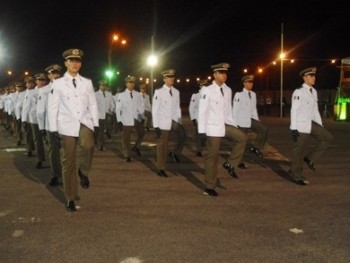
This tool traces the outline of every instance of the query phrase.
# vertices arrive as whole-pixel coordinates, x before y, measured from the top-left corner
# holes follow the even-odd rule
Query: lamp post
[[[285,54],[283,52],[283,23],[281,23],[281,49],[280,58],[281,62],[280,63],[281,66],[280,75],[281,73],[280,78],[280,118],[284,117],[283,116],[283,61],[285,57]]]

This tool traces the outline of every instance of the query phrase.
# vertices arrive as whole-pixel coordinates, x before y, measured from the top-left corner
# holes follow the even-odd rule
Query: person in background
[[[33,95],[35,86],[35,79],[31,76],[27,76],[24,80],[26,87],[25,96],[23,100],[23,104],[21,114],[21,119],[26,141],[27,153],[28,158],[33,156],[32,152],[35,150],[35,146],[33,137],[33,133],[29,122],[30,99]]]
[[[317,91],[314,87],[316,79],[316,67],[310,67],[301,71],[299,74],[303,79],[303,85],[295,90],[292,95],[292,101],[290,121],[290,128],[294,144],[292,157],[290,174],[294,182],[300,185],[308,185],[309,181],[302,175],[303,165],[303,160],[311,170],[315,171],[316,169],[314,164],[328,148],[333,139],[333,135],[329,131],[324,128],[318,107],[318,100]],[[309,137],[316,139],[316,145],[307,153],[304,152]]]
[[[14,135],[15,138],[16,136],[16,129],[15,114],[14,105],[17,98],[17,96],[16,89],[14,84],[11,84],[9,88],[9,93],[7,97],[6,98],[7,119],[8,125],[9,123],[8,129],[10,133]]]
[[[140,147],[144,137],[145,133],[144,126],[143,127],[144,122],[143,118],[144,114],[144,109],[141,94],[137,91],[134,90],[136,79],[134,76],[129,76],[125,78],[125,83],[126,87],[125,91],[119,94],[118,99],[116,105],[116,117],[118,121],[123,128],[122,141],[122,151],[126,162],[131,162],[131,135],[132,129],[135,127],[137,135],[137,139],[132,150],[135,151],[140,157],[141,155]]]
[[[150,96],[148,94],[148,90],[146,84],[140,84],[139,86],[140,92],[142,96],[143,100],[142,99],[144,110],[144,120],[145,118],[144,126],[147,131],[149,131],[152,125],[152,112],[151,114],[152,109],[150,100]]]
[[[45,86],[46,84],[46,77],[45,73],[39,73],[35,75],[36,88],[35,86],[35,88],[30,99],[29,120],[32,130],[37,156],[37,163],[36,168],[39,169],[43,168],[41,163],[45,161],[44,136],[45,134],[41,133],[39,129],[37,114],[37,105],[39,98],[39,90]]]
[[[190,101],[189,108],[189,112],[190,118],[193,123],[195,127],[195,140],[196,154],[199,158],[203,156],[202,152],[204,146],[201,141],[198,134],[198,121],[197,123],[198,115],[198,109],[200,97],[200,92],[202,88],[208,84],[208,80],[206,79],[202,79],[198,81],[198,85],[199,89],[197,93],[192,94]]]
[[[60,146],[58,142],[53,138],[54,134],[49,131],[48,103],[48,97],[51,90],[52,86],[54,80],[60,77],[60,73],[63,68],[58,64],[53,64],[48,66],[45,70],[50,81],[49,84],[39,89],[38,99],[37,106],[37,116],[39,129],[42,136],[48,138],[48,145],[49,147],[48,152],[48,156],[50,164],[51,173],[51,177],[50,182],[47,184],[52,187],[55,187],[59,185],[59,178],[62,177],[62,169],[60,157]]]
[[[268,94],[267,94],[265,99],[266,115],[268,115],[268,117],[271,113],[272,99],[270,95]]]
[[[4,125],[5,121],[4,122],[5,117],[4,110],[5,92],[5,88],[0,88],[0,124],[1,126]]]
[[[14,115],[13,119],[15,128],[15,133],[17,141],[17,146],[18,146],[22,145],[23,135],[22,131],[21,118],[21,112],[24,96],[25,98],[24,86],[22,82],[17,82],[15,85],[16,90],[15,95],[16,93],[15,98],[13,101]]]
[[[267,139],[268,133],[268,129],[263,125],[259,119],[257,108],[257,101],[256,94],[253,90],[254,75],[249,74],[242,77],[243,88],[241,92],[237,92],[234,97],[233,102],[233,121],[235,126],[239,127],[242,131],[246,133],[250,130],[256,133],[256,137],[254,141],[252,141],[250,147],[249,146],[250,151],[260,158],[263,158],[261,151],[263,149]],[[240,168],[246,168],[246,166],[241,162]]]
[[[75,201],[78,200],[78,194],[77,171],[80,179],[80,184],[83,189],[88,189],[90,185],[89,174],[91,168],[94,150],[94,133],[95,127],[98,127],[98,110],[97,103],[92,81],[84,77],[79,74],[82,64],[83,50],[72,48],[63,52],[63,56],[67,70],[62,77],[54,81],[49,96],[49,106],[48,108],[50,132],[54,132],[53,137],[55,141],[61,145],[61,155],[63,183],[64,193],[67,201],[66,208],[70,213],[76,211]]]
[[[207,151],[205,163],[205,181],[206,187],[204,191],[204,195],[214,196],[218,196],[218,194],[215,190],[217,183],[217,167],[219,156],[219,150],[222,136],[233,140],[233,145],[229,159],[223,163],[223,168],[226,169],[230,176],[234,178],[238,178],[235,169],[241,161],[245,149],[247,138],[245,134],[240,129],[234,125],[232,110],[232,91],[226,84],[228,70],[231,66],[227,63],[220,63],[211,66],[213,72],[214,80],[211,85],[202,88],[199,105],[198,116],[198,132],[201,140],[207,142],[206,147]]]
[[[99,83],[99,90],[95,92],[98,107],[99,117],[99,126],[95,133],[95,144],[99,144],[99,150],[102,151],[104,150],[105,139],[104,135],[106,134],[109,139],[111,138],[112,113],[113,107],[113,103],[112,93],[107,90],[108,82],[102,79]]]
[[[121,88],[117,88],[117,87],[113,89],[112,96],[112,103],[111,110],[113,114],[112,115],[112,130],[115,134],[116,133],[122,132],[122,129],[121,122],[118,122],[116,114],[116,105],[118,98],[119,95],[121,91]]]
[[[263,115],[264,115],[265,105],[265,100],[262,92],[261,91],[257,99],[257,103],[258,113],[260,116]]]
[[[182,152],[186,139],[186,134],[182,124],[182,117],[180,105],[180,91],[173,86],[175,78],[175,69],[168,69],[161,72],[163,77],[164,85],[155,91],[152,103],[152,111],[153,125],[157,138],[157,166],[158,170],[157,172],[158,176],[165,178],[169,176],[165,173],[166,166],[166,162],[168,147],[169,132],[171,131],[175,132],[177,139],[175,149],[168,154],[175,162],[179,163],[180,161],[178,155]]]

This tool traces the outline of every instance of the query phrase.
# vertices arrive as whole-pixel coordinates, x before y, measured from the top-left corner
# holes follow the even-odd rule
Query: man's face
[[[173,86],[175,80],[175,76],[173,75],[168,75],[170,76],[166,76],[163,78],[165,85],[171,87],[169,86]]]
[[[134,89],[135,85],[135,83],[133,82],[126,82],[126,88],[130,91],[132,91]]]
[[[65,65],[67,69],[68,73],[75,75],[78,73],[81,67],[82,63],[80,59],[72,58],[71,59],[67,59],[65,62]]]
[[[222,84],[226,82],[227,78],[227,71],[225,70],[218,70],[214,72],[214,78],[216,82]]]
[[[54,71],[50,73],[49,72],[48,76],[50,80],[52,80],[56,79],[60,77],[60,73],[58,71]]]
[[[310,74],[303,77],[305,83],[310,86],[314,86],[316,78],[316,75],[314,74]]]
[[[28,88],[29,90],[34,88],[35,86],[35,82],[30,81],[26,83],[27,90]]]
[[[99,87],[101,91],[106,91],[107,87],[108,86],[104,84],[100,84],[100,86]]]
[[[244,88],[250,91],[251,90],[253,89],[253,81],[251,80],[247,80],[243,82]]]
[[[21,86],[16,86],[16,91],[18,92],[22,92],[23,91],[23,87]]]
[[[42,79],[37,79],[36,82],[37,87],[40,88],[44,86],[45,86],[46,82],[46,80]]]

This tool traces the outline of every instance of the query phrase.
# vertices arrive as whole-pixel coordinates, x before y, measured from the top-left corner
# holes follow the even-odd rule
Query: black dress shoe
[[[126,157],[125,160],[127,162],[131,162],[131,157]]]
[[[135,151],[137,155],[140,156],[141,156],[141,153],[138,147],[133,147],[132,151],[133,149],[134,153]]]
[[[308,166],[309,168],[310,169],[312,170],[315,171],[315,167],[313,162],[311,161],[306,157],[304,159],[304,163],[305,161]]]
[[[49,183],[49,186],[54,187],[58,186],[59,185],[58,178],[59,177],[55,177],[51,178],[51,179]]]
[[[206,188],[204,192],[202,193],[206,195],[215,197],[219,195],[218,194],[214,189],[210,189]]]
[[[164,170],[160,170],[157,172],[158,176],[159,176],[163,178],[167,178],[168,177]]]
[[[203,155],[199,150],[196,155],[199,157],[202,157]]]
[[[251,147],[250,151],[256,154],[256,156],[260,158],[261,160],[263,157],[263,156],[259,149],[255,147]]]
[[[180,161],[177,155],[171,152],[170,151],[169,155],[175,162],[179,163]]]
[[[75,204],[74,201],[68,201],[66,205],[66,210],[70,212],[75,212],[76,210]]]
[[[223,165],[223,169],[224,167],[228,172],[231,177],[238,179],[238,177],[234,170],[234,166],[233,168],[229,163],[225,162]]]
[[[246,169],[249,167],[243,162],[242,162],[238,164],[238,168],[242,169]]]
[[[293,181],[296,183],[296,184],[305,186],[309,184],[309,181],[305,179],[297,179]]]
[[[42,167],[42,162],[38,162],[36,165],[36,169],[41,169]]]
[[[89,188],[89,183],[90,185],[89,178],[83,174],[80,170],[79,168],[78,174],[80,178],[80,186],[81,184],[82,188],[87,189]]]

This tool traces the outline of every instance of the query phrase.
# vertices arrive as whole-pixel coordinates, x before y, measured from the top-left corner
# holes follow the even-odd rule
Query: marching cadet
[[[164,85],[160,88],[156,90],[153,97],[152,108],[153,128],[154,126],[157,138],[157,160],[158,176],[165,178],[168,177],[165,171],[166,167],[166,160],[168,148],[168,142],[169,132],[174,131],[177,136],[176,148],[168,154],[175,162],[180,162],[178,155],[182,153],[186,138],[186,134],[182,124],[182,117],[180,105],[180,92],[175,88],[173,86],[175,78],[175,69],[169,69],[161,72],[163,76]]]
[[[144,109],[141,94],[134,90],[136,80],[134,76],[129,76],[125,78],[125,83],[126,87],[125,91],[118,95],[118,99],[116,103],[116,117],[118,121],[123,128],[122,137],[122,149],[123,155],[127,163],[131,161],[130,150],[130,144],[131,132],[134,126],[137,134],[137,139],[134,146],[132,150],[136,152],[140,157],[141,153],[140,150],[140,146],[143,140],[145,133],[143,125],[144,121]]]
[[[33,156],[32,151],[36,150],[35,149],[34,139],[32,129],[29,123],[29,114],[31,101],[31,97],[34,95],[35,91],[35,79],[31,76],[27,76],[24,81],[26,85],[27,90],[26,88],[25,96],[23,101],[23,105],[21,113],[21,117],[22,125],[24,132],[26,140],[27,148],[27,154],[28,158]]]
[[[17,93],[16,99],[14,103],[14,111],[15,115],[14,120],[16,129],[15,131],[17,139],[17,146],[18,146],[22,145],[23,135],[22,131],[21,118],[21,113],[23,102],[25,95],[24,86],[22,82],[18,82],[15,84],[16,90],[16,95]]]
[[[228,172],[231,177],[238,178],[234,170],[240,162],[244,153],[247,137],[241,130],[234,125],[232,110],[232,91],[225,83],[227,79],[227,73],[230,66],[228,63],[219,63],[221,64],[212,65],[214,80],[210,86],[202,87],[198,113],[198,132],[202,141],[207,141],[206,147],[207,151],[205,166],[205,180],[206,188],[204,192],[205,195],[216,196],[219,194],[214,190],[217,184],[217,168],[221,138],[224,137],[232,139],[233,145],[230,156],[223,166]]]
[[[200,97],[200,91],[202,87],[207,85],[208,81],[207,79],[202,79],[198,81],[199,89],[197,93],[192,94],[189,106],[189,112],[190,118],[193,123],[195,127],[195,135],[196,151],[197,151],[196,155],[200,157],[202,157],[203,146],[204,146],[201,141],[198,134],[198,121],[197,123],[198,117],[198,109]]]
[[[5,92],[5,88],[0,88],[0,125],[3,125],[5,123],[4,118],[4,106]]]
[[[99,143],[99,150],[102,151],[104,150],[105,139],[104,134],[105,136],[105,131],[106,129],[106,134],[109,139],[111,138],[112,113],[113,105],[113,101],[112,94],[111,92],[107,90],[108,85],[108,81],[102,80],[98,82],[99,86],[99,90],[95,92],[98,107],[99,117],[99,127],[95,133],[95,143]]]
[[[257,102],[256,93],[252,90],[253,88],[254,75],[249,74],[242,77],[243,86],[244,86],[242,91],[238,92],[234,95],[233,104],[233,120],[234,126],[236,126],[246,133],[249,130],[251,130],[257,134],[255,141],[251,142],[250,151],[257,155],[259,158],[263,158],[261,151],[266,143],[268,132],[267,128],[261,123],[258,116],[257,107]],[[241,168],[246,168],[243,162],[238,166]]]
[[[151,126],[152,126],[152,112],[151,114],[152,108],[150,100],[150,96],[147,94],[148,92],[146,84],[140,84],[139,86],[140,92],[142,96],[143,100],[142,99],[144,110],[144,117],[145,121],[144,126],[147,131],[149,131]]]
[[[15,108],[15,102],[17,98],[17,95],[15,85],[11,85],[9,91],[10,89],[10,92],[7,97],[7,106],[8,122],[10,123],[9,130],[10,128],[10,133],[14,135],[15,138],[16,136],[16,127]]]
[[[48,137],[48,142],[49,146],[48,155],[50,164],[51,172],[51,178],[48,186],[54,187],[59,185],[59,179],[62,175],[62,171],[60,157],[60,149],[59,144],[55,141],[53,137],[53,133],[49,131],[48,105],[48,97],[54,80],[60,77],[60,73],[62,69],[61,65],[56,64],[52,64],[45,69],[48,75],[47,75],[50,80],[49,84],[39,89],[37,108],[37,114],[39,130],[43,137]]]
[[[46,85],[46,78],[45,73],[39,73],[35,75],[35,78],[36,86],[32,95],[30,98],[29,121],[30,124],[32,129],[33,137],[35,145],[37,156],[37,163],[36,168],[38,169],[42,168],[42,162],[45,161],[44,138],[43,134],[40,132],[38,123],[37,114],[37,106],[39,90]]]
[[[314,163],[328,148],[334,136],[324,128],[318,107],[318,101],[317,92],[314,86],[316,78],[316,67],[310,67],[301,71],[299,74],[303,79],[304,82],[301,87],[295,90],[292,95],[291,118],[290,131],[291,129],[292,138],[294,142],[290,173],[294,182],[300,185],[308,185],[309,181],[304,177],[302,176],[303,160],[311,170],[316,171]],[[309,152],[305,155],[304,150],[306,146],[306,142],[309,137],[312,137],[316,139],[316,146]]]
[[[112,92],[112,107],[111,109],[113,114],[112,117],[112,128],[113,132],[117,133],[122,132],[122,123],[117,120],[116,111],[116,104],[118,100],[118,97],[121,92],[121,88],[115,88],[115,93],[113,94]]]
[[[4,122],[6,130],[10,132],[11,134],[11,123],[9,111],[9,106],[11,99],[11,88],[12,87],[9,86],[5,87],[5,93],[3,96],[3,102],[4,118]]]
[[[53,137],[56,142],[61,144],[61,154],[63,185],[65,196],[67,200],[66,209],[70,212],[76,211],[75,201],[78,197],[77,175],[77,169],[80,179],[80,185],[85,189],[89,188],[90,183],[88,175],[91,167],[94,149],[94,127],[98,127],[98,109],[93,85],[91,80],[83,77],[79,73],[82,63],[83,51],[79,49],[67,49],[63,54],[67,71],[61,78],[57,79],[53,82],[49,98],[48,111],[50,132],[54,132]],[[76,160],[76,155],[78,155],[78,162]],[[78,168],[75,168],[78,163]]]

